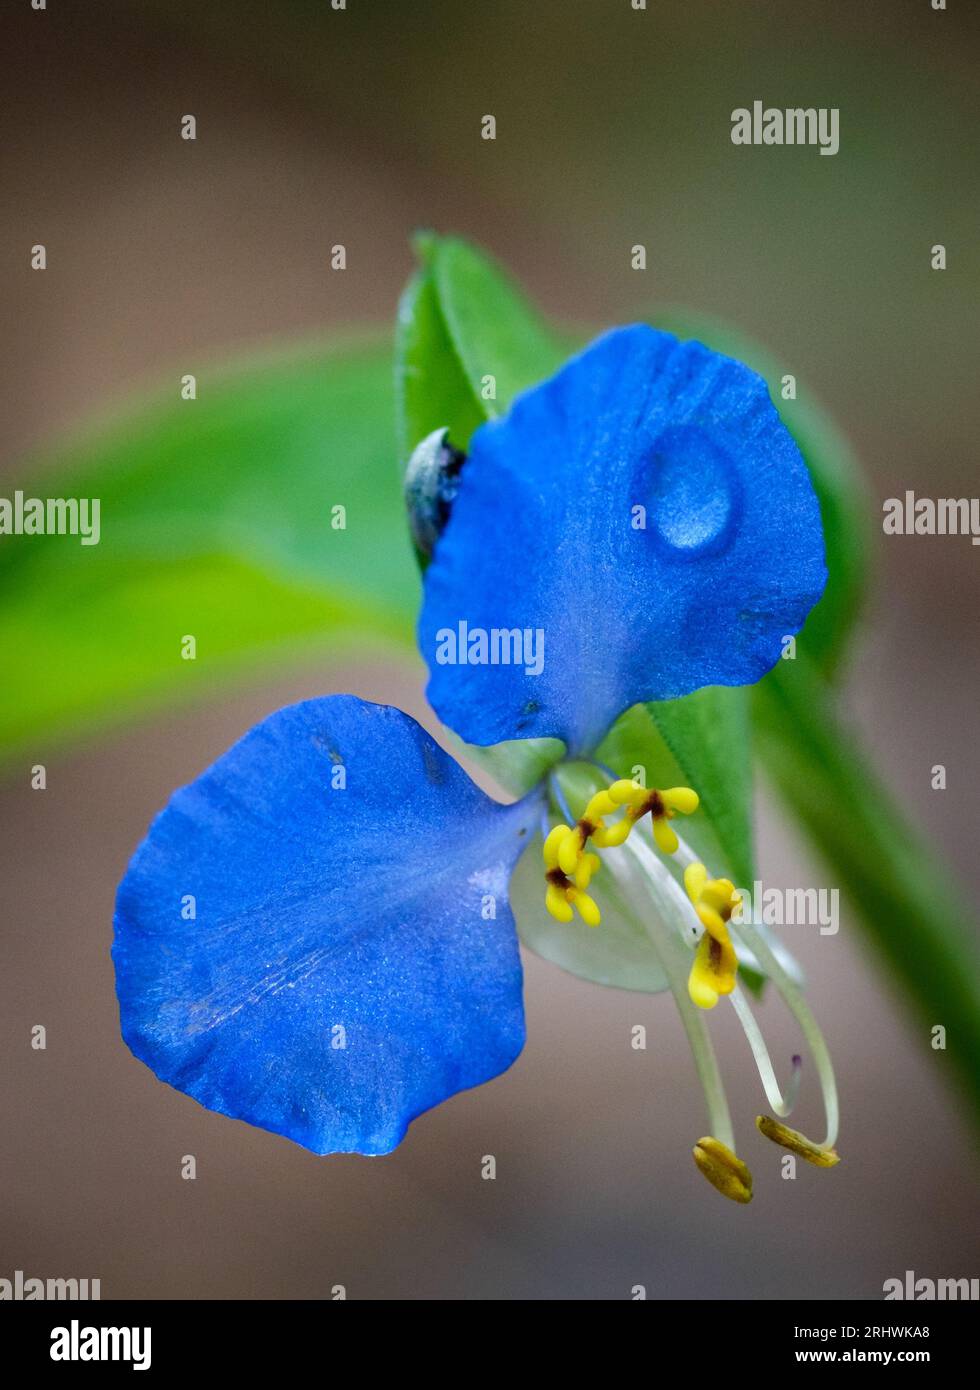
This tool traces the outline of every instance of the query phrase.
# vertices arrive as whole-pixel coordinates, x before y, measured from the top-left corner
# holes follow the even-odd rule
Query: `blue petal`
[[[531,800],[504,807],[488,799],[414,721],[397,710],[337,695],[286,708],[253,729],[194,783],[176,793],[152,826],[118,890],[113,951],[124,1040],[157,1076],[215,1110],[290,1137],[315,1152],[387,1153],[400,1142],[411,1119],[455,1093],[495,1077],[513,1062],[523,1047],[522,970],[506,889],[537,809]],[[485,920],[484,905],[493,896],[497,917]]]
[[[470,743],[485,745],[512,738],[559,737],[576,753],[592,750],[622,711],[640,701],[678,697],[708,684],[738,685],[756,682],[779,658],[782,638],[798,631],[826,583],[820,512],[805,463],[770,400],[765,381],[740,363],[643,325],[608,332],[544,383],[517,398],[506,418],[483,425],[474,436],[454,507],[426,574],[418,641],[430,670],[429,699],[442,720]],[[489,634],[487,655],[494,657],[492,630],[527,629],[531,639],[513,662],[514,645],[497,641],[498,664],[462,664],[467,649],[479,661],[479,632]],[[543,670],[534,675],[534,639],[543,640]]]

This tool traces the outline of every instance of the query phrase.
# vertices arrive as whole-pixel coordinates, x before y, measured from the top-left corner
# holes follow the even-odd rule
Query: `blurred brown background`
[[[909,487],[931,497],[976,493],[977,364],[977,7],[955,0],[940,14],[924,0],[882,3],[655,0],[640,14],[625,0],[386,4],[227,0],[216,6],[155,0],[52,0],[42,14],[23,0],[6,8],[3,266],[8,295],[0,386],[0,459],[7,488],[21,485],[25,454],[162,378],[261,342],[391,319],[417,225],[464,232],[495,251],[552,316],[611,324],[675,303],[725,318],[760,339],[848,432],[867,470],[874,504]],[[152,812],[255,720],[283,702],[341,687],[425,715],[418,668],[393,670],[381,659],[355,668],[306,667],[49,759],[49,791],[31,793],[26,768],[0,786],[0,885],[3,909],[0,1275],[101,1276],[105,1297],[329,1297],[333,1284],[370,1298],[624,1298],[640,1283],[652,1298],[879,1298],[886,1277],[977,1275],[975,1154],[945,1067],[857,944],[845,905],[838,938],[789,930],[840,1068],[844,1116],[839,1169],[780,1181],[777,1154],[750,1130],[761,1097],[744,1040],[727,1015],[716,1020],[737,1123],[758,1192],[750,1209],[731,1208],[706,1187],[688,1156],[704,1112],[671,1001],[600,990],[528,959],[528,1049],[508,1075],[421,1118],[392,1157],[316,1159],[285,1141],[207,1113],[155,1080],[120,1043],[109,955],[114,887]],[[878,588],[855,654],[850,703],[888,780],[976,898],[978,551],[963,537],[877,541]],[[841,153],[731,146],[730,112],[754,101],[841,108]],[[767,884],[826,884],[764,788],[760,797],[760,867]],[[787,1054],[793,1037],[772,1000],[762,1017]],[[26,252],[36,240],[49,246],[49,272],[32,276]],[[348,245],[348,273],[326,273],[333,242]],[[648,245],[647,274],[628,268],[632,243]],[[197,143],[178,140],[182,113],[198,116]],[[932,243],[948,245],[949,270],[929,269]],[[647,1024],[649,1051],[629,1049],[632,1024]],[[483,113],[497,115],[497,142],[478,139]],[[931,766],[948,766],[948,791],[929,790]],[[48,1027],[47,1052],[28,1047],[34,1023]],[[497,1155],[498,1181],[480,1181],[484,1153]],[[198,1180],[180,1180],[181,1155],[197,1156]]]

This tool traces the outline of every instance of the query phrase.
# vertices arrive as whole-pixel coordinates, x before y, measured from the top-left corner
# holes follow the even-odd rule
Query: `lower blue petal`
[[[466,741],[484,746],[512,738],[559,737],[576,753],[592,751],[621,712],[639,701],[673,698],[707,685],[740,685],[757,681],[781,655],[783,638],[798,631],[826,583],[820,512],[805,463],[773,406],[764,380],[746,367],[703,346],[639,325],[606,334],[541,385],[518,396],[506,418],[483,425],[473,438],[452,512],[427,571],[418,641],[430,671],[429,699],[442,720]],[[491,634],[484,662],[475,633]],[[544,662],[527,661],[538,643]]]
[[[253,729],[191,785],[175,793],[136,853],[118,891],[113,952],[124,1039],[157,1076],[214,1110],[287,1136],[315,1152],[386,1153],[399,1143],[412,1119],[454,1093],[494,1078],[514,1061],[525,1042],[521,964],[507,893],[509,878],[538,810],[531,800],[504,807],[487,798],[415,722],[398,710],[339,695],[283,709]]]

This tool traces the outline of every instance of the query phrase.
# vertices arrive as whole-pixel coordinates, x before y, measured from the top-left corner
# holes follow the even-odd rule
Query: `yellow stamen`
[[[566,875],[574,875],[587,837],[583,826],[580,821],[562,840],[558,849],[558,865]]]
[[[725,1145],[712,1136],[700,1138],[692,1151],[697,1167],[712,1185],[725,1196],[734,1201],[745,1205],[752,1200],[752,1178],[748,1167]]]
[[[546,870],[551,870],[558,867],[558,854],[560,845],[570,832],[570,827],[563,824],[557,824],[552,828],[544,842],[543,849],[543,856]]]
[[[599,822],[604,817],[617,809],[617,804],[608,792],[603,790],[595,794],[588,803],[583,819],[594,824]]]
[[[558,823],[549,832],[543,844],[543,857],[548,883],[545,902],[548,912],[559,921],[568,922],[572,917],[572,904],[588,926],[598,926],[600,919],[599,908],[585,891],[600,865],[600,857],[588,849],[590,839],[596,850],[624,844],[636,822],[650,811],[656,842],[665,853],[673,853],[678,847],[678,838],[667,823],[679,811],[687,815],[698,807],[698,796],[691,788],[679,787],[662,792],[644,787],[632,779],[619,779],[607,790],[599,790],[590,798],[583,815],[574,826]],[[605,818],[621,808],[624,814],[611,825],[606,825]]]
[[[613,783],[608,790],[609,798],[617,805],[636,805],[646,797],[646,789],[632,779],[622,779]]]
[[[547,873],[545,904],[547,911],[558,921],[567,923],[573,920],[573,905],[587,926],[594,927],[599,925],[601,918],[600,910],[592,897],[585,890],[592,875],[599,866],[598,856],[590,853],[583,856],[576,872],[576,881],[570,880],[558,866],[549,869]]]
[[[676,787],[660,792],[661,797],[668,807],[683,814],[688,815],[696,811],[699,805],[699,796],[693,789],[686,787]]]
[[[601,860],[597,854],[589,852],[583,855],[575,872],[575,884],[578,889],[583,890],[587,888],[592,877],[601,866]]]
[[[699,942],[689,976],[688,987],[691,999],[698,1007],[707,1010],[715,1007],[720,996],[729,994],[734,990],[738,965],[737,955],[729,939],[720,940],[706,931]]]
[[[605,848],[618,847],[626,841],[632,828],[633,822],[625,815],[621,820],[608,827],[604,826],[597,829],[592,837],[593,841],[598,848]]]
[[[592,928],[598,927],[601,919],[600,910],[594,900],[586,893],[576,890],[571,890],[574,894],[572,901],[586,925]]]
[[[684,874],[685,889],[705,928],[720,940],[727,939],[727,923],[741,902],[741,897],[736,891],[731,881],[727,879],[709,879],[704,865],[695,861],[686,867]]]
[[[761,1133],[771,1140],[818,1167],[829,1168],[839,1163],[840,1158],[834,1149],[815,1144],[800,1132],[792,1129],[765,1115],[756,1117],[756,1124]]]
[[[708,880],[707,870],[704,864],[699,862],[693,862],[687,866],[684,872],[684,880],[685,888],[692,903],[696,904],[700,897]]]
[[[568,922],[573,919],[573,911],[567,900],[565,889],[550,883],[546,886],[546,895],[545,904],[548,911],[557,921]]]
[[[653,836],[658,846],[662,852],[669,855],[675,853],[679,845],[679,841],[675,832],[670,826],[665,816],[653,818]]]
[[[695,1004],[704,1009],[714,1008],[722,994],[731,994],[735,986],[738,960],[726,924],[741,900],[729,879],[709,879],[704,865],[695,861],[687,867],[684,874],[685,888],[704,928],[704,933],[696,951],[689,978],[689,994]]]
[[[638,805],[631,805],[627,814],[633,814],[637,819],[649,810],[653,825],[653,835],[658,848],[665,854],[674,854],[679,846],[678,837],[669,823],[678,812],[691,815],[699,806],[699,798],[696,792],[686,787],[675,787],[662,791],[653,788]]]

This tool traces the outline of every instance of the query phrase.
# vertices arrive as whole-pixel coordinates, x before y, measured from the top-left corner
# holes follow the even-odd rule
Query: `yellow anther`
[[[634,823],[628,816],[610,826],[602,826],[595,831],[592,837],[593,841],[598,848],[610,848],[622,845],[628,837]]]
[[[573,910],[567,899],[565,889],[549,882],[546,889],[545,905],[548,912],[557,920],[563,922],[570,922],[573,918]]]
[[[630,826],[649,812],[652,818],[654,841],[664,854],[674,854],[679,846],[678,837],[669,823],[678,813],[689,814],[696,810],[699,804],[698,794],[687,787],[675,787],[664,791],[639,788],[629,783],[615,783],[614,788],[621,787],[623,797],[628,796],[625,817],[629,822]]]
[[[833,1148],[815,1144],[803,1134],[784,1125],[768,1116],[757,1116],[756,1121],[757,1127],[763,1135],[818,1167],[829,1168],[839,1163],[840,1157]]]
[[[587,837],[580,822],[565,835],[558,845],[558,865],[566,875],[574,875]]]
[[[600,911],[593,898],[580,887],[570,881],[558,870],[551,870],[546,888],[545,905],[549,913],[559,921],[567,923],[573,919],[573,904],[588,927],[597,927],[601,919]]]
[[[721,995],[731,993],[735,986],[738,960],[727,929],[727,922],[741,899],[728,879],[710,880],[703,864],[695,861],[684,870],[685,889],[705,930],[697,948],[689,977],[689,994],[695,1004],[704,1009],[714,1008]]]
[[[662,791],[660,795],[668,807],[685,815],[691,814],[697,810],[699,805],[699,796],[693,789],[686,787],[676,787]]]
[[[590,852],[584,854],[580,860],[574,876],[576,887],[581,890],[587,889],[591,879],[601,866],[601,861],[598,855]]]
[[[744,1205],[752,1200],[752,1178],[748,1167],[725,1145],[712,1136],[700,1138],[693,1150],[694,1160],[700,1171],[716,1189],[731,1200]]]
[[[708,880],[707,870],[704,864],[699,862],[691,862],[684,871],[684,880],[685,888],[692,903],[696,905]]]
[[[558,823],[548,833],[542,846],[547,881],[546,907],[553,917],[564,922],[571,920],[573,904],[588,926],[598,926],[600,918],[599,908],[585,891],[600,865],[600,858],[588,848],[590,840],[597,849],[616,847],[624,843],[637,821],[650,811],[655,839],[664,852],[673,853],[678,847],[678,839],[667,823],[679,811],[687,814],[698,806],[697,794],[688,788],[672,788],[665,792],[645,788],[632,779],[619,779],[607,790],[598,790],[590,799],[580,820],[573,826]],[[608,826],[604,818],[619,810],[624,812],[618,821]]]
[[[587,822],[594,824],[600,821],[604,817],[617,809],[617,804],[607,791],[602,790],[596,793],[589,802],[586,808],[583,819]]]
[[[707,1010],[715,1007],[720,996],[730,994],[735,987],[738,964],[737,955],[725,932],[725,940],[720,940],[706,930],[697,947],[689,976],[688,986],[691,999],[699,1007]]]
[[[558,853],[561,843],[570,832],[570,827],[563,824],[558,824],[553,827],[544,841],[543,850],[543,855],[546,871],[558,867]]]
[[[727,924],[735,909],[741,904],[741,898],[729,879],[709,879],[704,864],[694,862],[685,869],[684,880],[686,890],[706,931],[720,942],[728,942]]]
[[[581,917],[587,926],[594,928],[599,926],[601,918],[600,910],[594,900],[586,893],[576,890],[571,890],[574,894],[572,900]]]
[[[661,851],[666,854],[673,854],[679,846],[679,839],[665,817],[655,817],[653,821],[653,835],[656,842]]]
[[[617,805],[636,805],[646,797],[646,789],[632,779],[620,779],[612,784],[608,790],[609,798]]]

